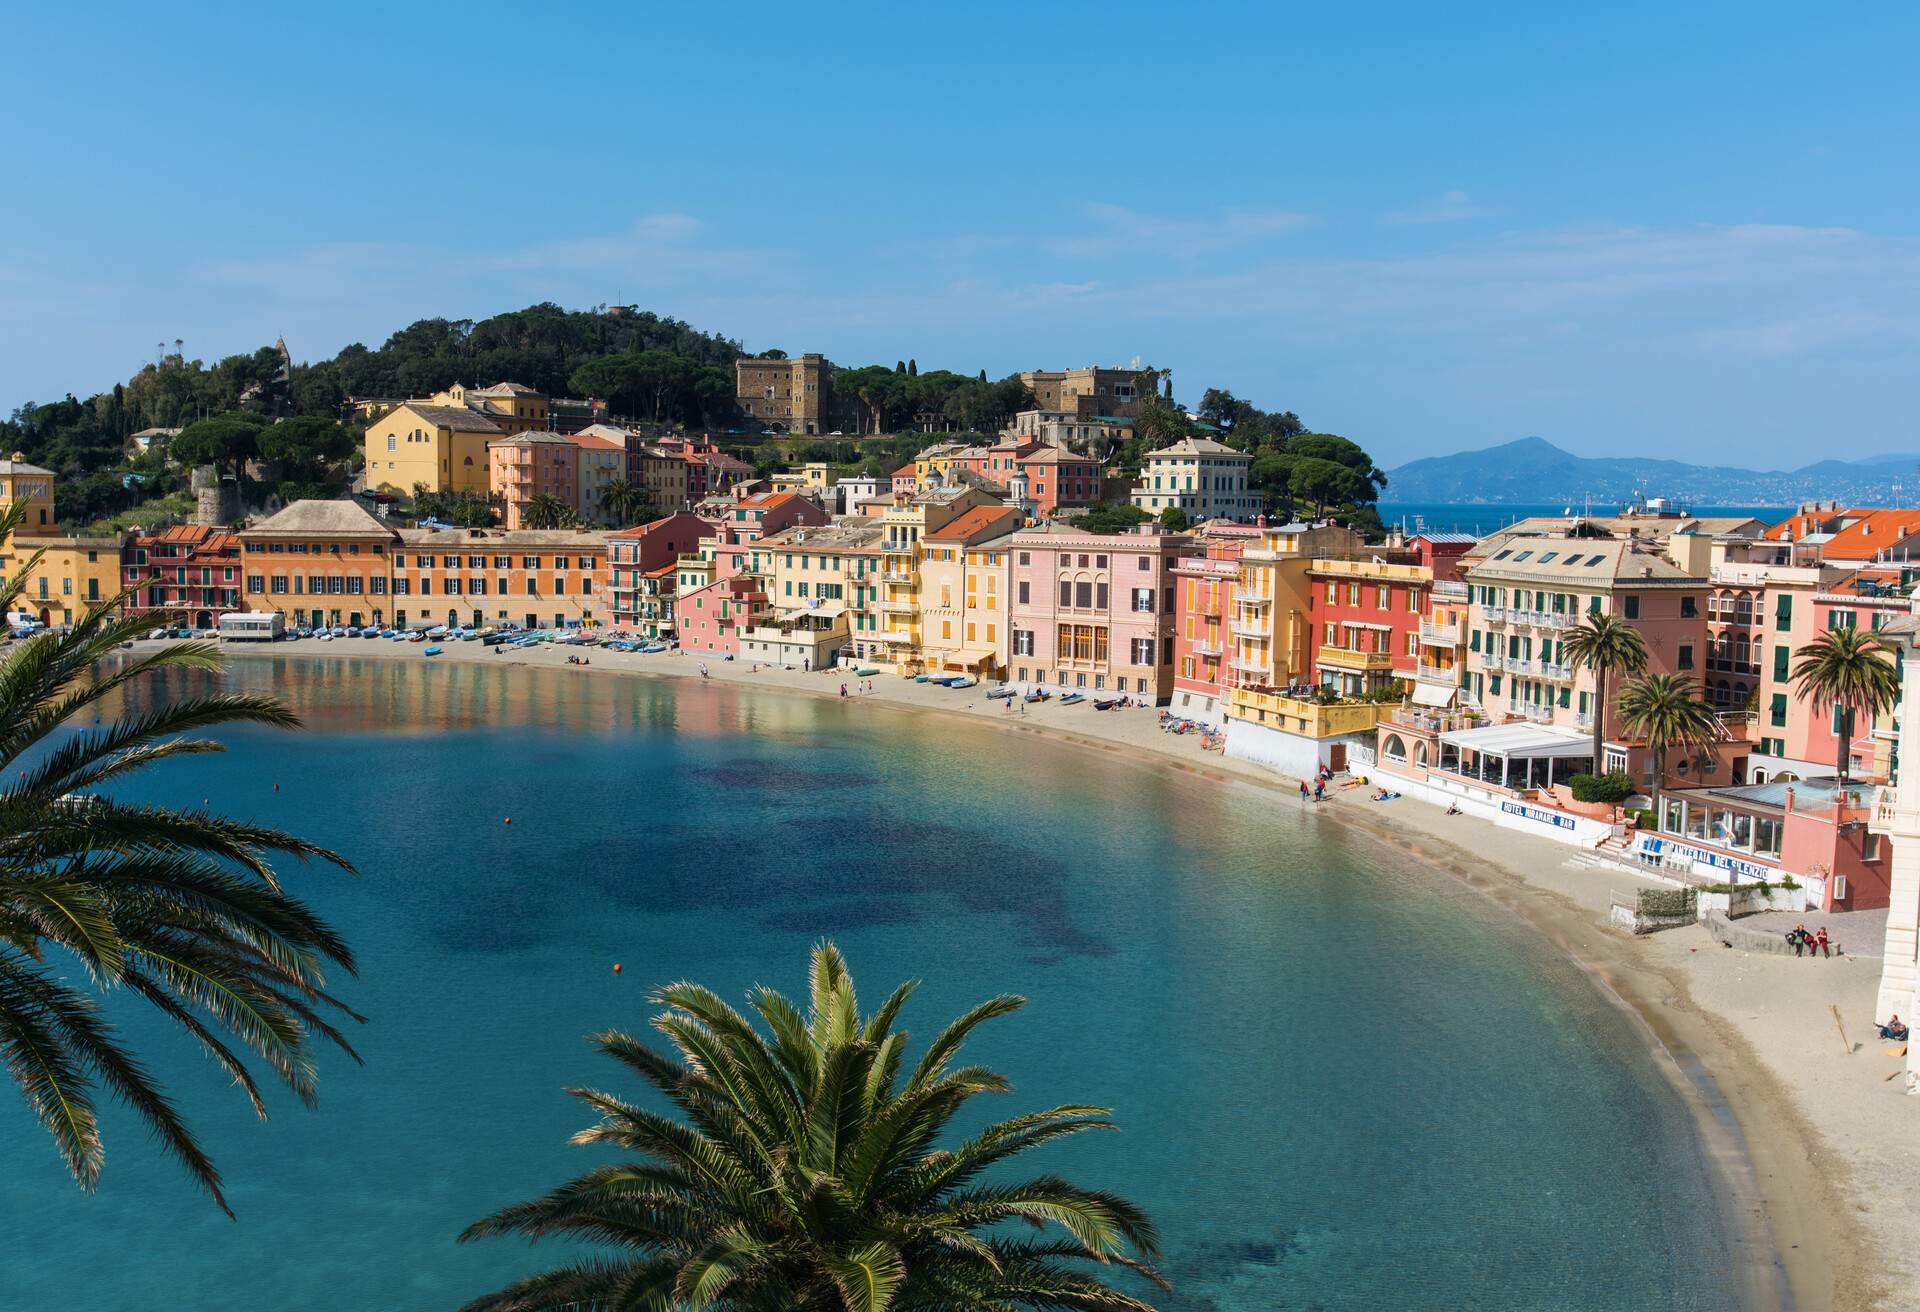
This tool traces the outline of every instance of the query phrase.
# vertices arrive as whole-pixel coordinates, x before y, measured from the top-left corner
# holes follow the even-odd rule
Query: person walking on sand
[[[1307,782],[1303,779],[1299,784],[1300,799],[1304,807],[1309,799],[1309,788]]]
[[[1831,958],[1830,943],[1827,928],[1822,925],[1815,935],[1815,944],[1823,958]]]

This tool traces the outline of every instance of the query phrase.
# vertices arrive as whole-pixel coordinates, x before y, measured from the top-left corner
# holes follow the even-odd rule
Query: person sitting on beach
[[[1443,814],[1451,816],[1458,815],[1462,813],[1456,802],[1451,801]]]
[[[1803,923],[1787,933],[1786,938],[1796,957],[1802,956],[1807,942],[1811,937],[1805,929]]]
[[[1817,932],[1810,947],[1817,947],[1822,957],[1831,958],[1830,941],[1826,927],[1822,926]]]
[[[1392,795],[1385,788],[1379,788],[1372,795],[1372,801],[1378,801],[1388,800]]]
[[[1893,1014],[1887,1023],[1879,1028],[1879,1036],[1884,1039],[1907,1041],[1910,1033],[1907,1025],[1901,1021],[1897,1014]]]

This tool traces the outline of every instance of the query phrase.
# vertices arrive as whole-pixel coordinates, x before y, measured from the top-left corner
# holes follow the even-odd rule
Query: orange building
[[[294,625],[334,626],[384,623],[389,613],[390,552],[397,540],[396,530],[353,501],[302,500],[296,502],[256,526],[241,531],[245,605],[249,610],[281,612]]]
[[[398,626],[426,621],[475,625],[507,623],[529,628],[593,626],[606,618],[598,580],[607,549],[602,534],[569,530],[433,529],[398,529],[392,549],[392,622]]]

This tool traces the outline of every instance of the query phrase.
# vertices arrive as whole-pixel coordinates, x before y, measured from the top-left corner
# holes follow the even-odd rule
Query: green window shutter
[[[1776,682],[1785,683],[1790,677],[1789,667],[1790,659],[1790,649],[1784,645],[1776,645],[1773,650],[1773,678]]]
[[[1787,718],[1787,696],[1783,693],[1772,695],[1770,706],[1770,724],[1775,727],[1785,727]]]
[[[1790,594],[1782,593],[1777,598],[1776,619],[1776,631],[1787,631],[1791,629],[1792,611],[1792,598]]]

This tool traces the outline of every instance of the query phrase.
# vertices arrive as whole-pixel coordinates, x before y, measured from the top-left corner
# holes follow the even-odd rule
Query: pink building
[[[578,511],[578,473],[579,449],[569,437],[550,432],[526,431],[507,438],[487,442],[488,482],[491,498],[502,515],[503,526],[510,532],[526,528],[526,512],[536,497],[552,497],[570,510]]]
[[[1191,539],[1147,524],[1127,533],[1095,534],[1054,524],[1022,530],[1006,538],[1011,564],[1009,621],[1011,644],[1007,665],[1018,682],[1086,692],[1128,693],[1164,704],[1172,697],[1175,662],[1175,563],[1191,546]]]
[[[743,499],[726,511],[721,526],[730,529],[744,542],[752,542],[794,526],[823,526],[832,518],[814,501],[795,492],[760,493]]]
[[[1878,909],[1889,905],[1891,844],[1867,825],[1877,788],[1870,784],[1855,784],[1843,795],[1832,778],[1800,781],[1777,780],[1758,785],[1674,789],[1663,793],[1655,828],[1641,831],[1634,840],[1632,854],[1647,863],[1688,862],[1696,878],[1736,884],[1762,881],[1778,884],[1788,875],[1806,888],[1809,909],[1824,912]]]

